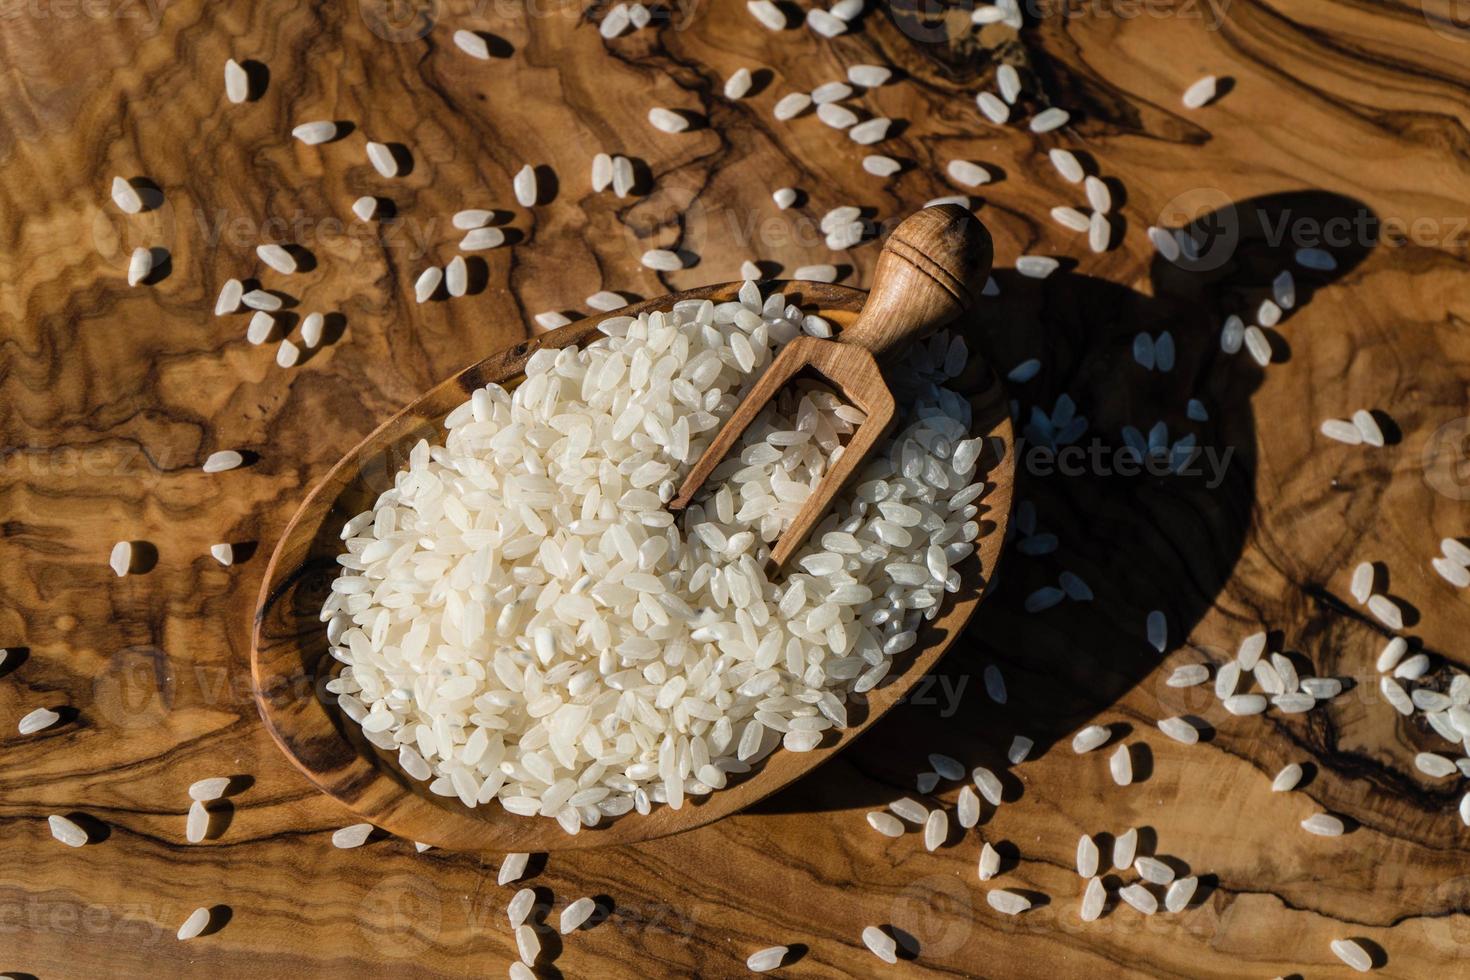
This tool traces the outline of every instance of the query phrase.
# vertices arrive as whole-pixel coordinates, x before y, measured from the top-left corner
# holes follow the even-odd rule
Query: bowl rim
[[[865,717],[810,752],[772,751],[747,777],[702,797],[688,798],[678,811],[661,804],[648,815],[630,813],[569,836],[553,819],[517,816],[488,803],[471,810],[456,797],[430,796],[426,783],[406,776],[388,752],[371,745],[321,686],[336,664],[325,652],[325,626],[316,610],[289,616],[284,633],[276,636],[277,614],[301,583],[316,574],[306,550],[319,540],[343,492],[359,478],[364,449],[380,444],[384,454],[417,441],[426,426],[442,436],[444,416],[480,386],[523,377],[524,363],[538,350],[584,343],[605,320],[664,309],[688,299],[729,300],[744,281],[670,293],[582,319],[509,346],[459,370],[394,413],[349,450],[311,487],[277,540],[260,587],[251,629],[251,690],[268,732],[281,751],[316,787],[365,820],[397,836],[449,849],[509,852],[576,849],[652,839],[692,829],[748,807],[828,761],[881,718],[954,643],[987,591],[1000,555],[1011,508],[1011,483],[999,480],[981,499],[995,505],[985,517],[995,523],[962,567],[977,583],[972,592],[944,596],[941,615],[923,625],[915,652],[894,676],[910,678],[908,683],[886,684],[867,692]],[[843,326],[857,316],[867,293],[840,284],[765,280],[762,289],[778,288],[791,304],[810,308]],[[989,368],[981,396],[995,418],[985,434],[1001,462],[1014,456],[1014,431],[1002,388]],[[313,670],[302,660],[302,643],[318,635],[322,649]],[[452,400],[449,409],[426,416],[414,414],[420,407]],[[299,670],[282,670],[294,660]],[[333,563],[328,580],[340,571]]]

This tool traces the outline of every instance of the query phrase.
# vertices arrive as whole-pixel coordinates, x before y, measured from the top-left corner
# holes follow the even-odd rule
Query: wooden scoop
[[[743,809],[805,775],[845,748],[910,693],[957,638],[988,589],[1005,538],[1014,480],[1013,430],[1004,389],[987,370],[970,371],[951,385],[969,398],[973,414],[971,433],[986,440],[976,479],[984,479],[987,491],[975,502],[981,527],[976,553],[959,564],[961,590],[944,597],[937,618],[922,625],[914,648],[897,659],[884,684],[848,702],[849,724],[808,753],[777,751],[751,772],[708,796],[687,799],[678,811],[660,804],[647,816],[630,813],[570,837],[552,819],[512,815],[494,803],[469,810],[456,798],[439,797],[401,771],[394,756],[371,745],[323,687],[339,667],[327,653],[326,627],[317,614],[336,574],[342,524],[367,508],[390,485],[418,440],[443,441],[445,417],[477,389],[493,382],[512,389],[523,380],[526,361],[538,350],[580,345],[597,338],[601,319],[668,309],[678,301],[707,299],[717,303],[735,300],[741,283],[724,283],[658,297],[615,311],[581,320],[490,354],[425,392],[365,438],[314,484],[280,537],[263,578],[251,639],[252,688],[265,727],[283,753],[314,785],[355,815],[401,838],[452,849],[494,851],[552,851],[637,842],[689,830]],[[836,284],[789,282],[777,284],[789,301],[828,320],[848,339],[880,305],[858,290]],[[951,222],[952,211],[924,212],[925,221]],[[889,266],[895,261],[885,254],[879,269]],[[896,235],[889,251],[902,249]]]
[[[907,350],[908,346],[967,312],[977,300],[990,269],[993,248],[987,231],[965,208],[950,204],[923,209],[903,221],[889,236],[877,261],[873,288],[856,322],[831,341],[802,336],[783,348],[691,470],[668,509],[678,511],[686,507],[753,420],[792,378],[802,371],[813,370],[839,390],[845,400],[866,412],[866,418],[772,549],[771,563],[778,568],[797,550],[893,423],[896,405],[877,362]]]

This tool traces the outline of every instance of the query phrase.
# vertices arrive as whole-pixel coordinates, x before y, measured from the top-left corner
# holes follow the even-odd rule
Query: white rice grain
[[[896,159],[883,155],[873,154],[864,157],[862,164],[863,168],[866,172],[875,176],[884,177],[890,176],[902,170],[901,165]]]
[[[559,930],[561,934],[566,935],[576,930],[588,920],[596,910],[597,906],[593,899],[589,897],[583,897],[574,901],[564,908],[560,915]]]
[[[867,821],[873,829],[886,836],[895,838],[902,836],[904,830],[900,821],[892,815],[878,811],[869,811],[866,816]]]
[[[826,10],[815,7],[807,10],[805,21],[808,27],[821,36],[829,38],[835,37],[845,32],[847,28],[847,22]]]
[[[847,79],[853,85],[865,88],[874,88],[886,84],[892,76],[892,70],[886,67],[868,64],[858,64],[847,67]]]
[[[1119,897],[1136,910],[1145,915],[1152,915],[1158,911],[1158,901],[1152,892],[1139,883],[1134,883],[1123,887],[1119,891]]]
[[[971,774],[972,780],[982,797],[993,806],[999,806],[1003,799],[1003,787],[998,777],[990,770],[984,767],[976,767]]]
[[[231,103],[239,104],[246,101],[250,93],[250,84],[248,74],[241,65],[232,58],[226,61],[224,67],[224,79],[226,96]]]
[[[1414,763],[1416,768],[1422,773],[1433,778],[1442,778],[1452,775],[1458,771],[1454,761],[1436,753],[1422,752],[1415,755]]]
[[[1019,75],[1015,67],[1009,64],[1002,64],[997,68],[996,77],[997,85],[1005,101],[1010,104],[1014,104],[1021,91],[1021,83]]]
[[[1427,655],[1420,653],[1409,657],[1399,664],[1393,671],[1393,677],[1404,680],[1416,680],[1422,677],[1429,671],[1429,660]]]
[[[1383,447],[1385,443],[1385,437],[1374,415],[1366,410],[1360,409],[1353,412],[1352,423],[1360,433],[1363,444],[1377,448]]]
[[[986,893],[987,903],[995,910],[1006,915],[1018,915],[1029,910],[1032,906],[1031,900],[1023,895],[1003,889],[992,889]]]
[[[1196,686],[1209,680],[1209,668],[1203,664],[1190,664],[1177,667],[1165,682],[1168,687],[1181,688]]]
[[[1083,922],[1094,922],[1101,914],[1106,904],[1107,898],[1107,889],[1101,878],[1093,877],[1088,881],[1079,910],[1079,916]]]
[[[600,193],[605,190],[611,185],[613,178],[613,161],[611,156],[604,152],[599,152],[593,158],[590,177],[593,193]]]
[[[773,116],[779,121],[789,120],[806,111],[812,104],[811,97],[804,91],[783,96],[773,107]]]
[[[1188,876],[1174,881],[1169,887],[1165,895],[1164,908],[1171,913],[1177,913],[1185,909],[1192,900],[1197,890],[1198,880],[1197,876]]]
[[[980,800],[974,789],[969,786],[963,786],[959,792],[957,799],[956,810],[957,821],[961,828],[968,830],[974,827],[978,824],[980,813]]]
[[[1360,430],[1350,422],[1334,418],[1323,421],[1319,427],[1321,434],[1332,440],[1349,445],[1357,445],[1362,443],[1362,437]]]
[[[1273,792],[1289,792],[1296,788],[1303,775],[1303,770],[1300,764],[1290,763],[1281,769],[1273,780],[1271,788]]]
[[[1008,122],[1011,110],[1009,105],[989,91],[979,93],[976,98],[977,106],[989,121],[998,125],[1002,125]]]
[[[1060,263],[1054,258],[1048,256],[1030,255],[1023,255],[1017,258],[1015,265],[1016,272],[1025,277],[1039,279],[1045,279],[1058,269]]]
[[[503,860],[497,876],[497,883],[502,886],[520,879],[524,873],[529,859],[529,853],[523,852],[513,852],[507,854]]]
[[[1110,757],[1109,766],[1111,777],[1117,786],[1126,786],[1132,783],[1134,776],[1131,749],[1125,744],[1120,744]]]
[[[466,295],[468,288],[468,265],[464,257],[456,254],[445,267],[445,285],[450,296],[458,298]],[[303,328],[303,337],[305,332]]]
[[[655,107],[649,111],[647,118],[651,125],[662,132],[670,134],[680,133],[688,129],[690,124],[689,119],[684,115],[662,107]]]
[[[1366,603],[1373,593],[1373,589],[1375,582],[1375,570],[1373,564],[1368,562],[1362,562],[1355,567],[1350,584],[1350,593],[1357,602],[1361,604]],[[1386,670],[1390,667],[1379,667],[1380,670]]]
[[[203,463],[201,468],[204,473],[216,473],[234,469],[242,464],[243,458],[239,452],[232,450],[222,450],[210,454]]]
[[[510,927],[514,929],[525,922],[534,908],[535,902],[535,891],[530,888],[523,888],[518,890],[507,905],[506,912]]]
[[[139,193],[130,182],[120,176],[115,176],[112,183],[111,196],[115,205],[126,214],[139,214],[143,208],[143,201]]]
[[[192,801],[209,802],[222,797],[228,789],[230,782],[229,777],[209,777],[192,783],[188,788],[187,792]]]
[[[1054,148],[1048,151],[1049,160],[1060,176],[1069,182],[1076,183],[1083,181],[1085,176],[1084,169],[1074,154],[1069,150]],[[1169,241],[1174,242],[1173,237],[1169,236]],[[1177,241],[1175,245],[1177,250]]]
[[[126,576],[131,568],[133,557],[133,546],[131,542],[124,541],[115,543],[109,557],[109,565],[118,577]]]
[[[1075,754],[1084,754],[1102,746],[1111,738],[1111,731],[1106,727],[1094,724],[1086,727],[1078,732],[1072,740],[1072,748]]]
[[[1176,716],[1160,720],[1157,726],[1162,733],[1174,740],[1187,745],[1196,744],[1199,740],[1199,729],[1182,717]]]
[[[279,311],[283,305],[281,298],[273,293],[264,290],[257,289],[244,292],[241,299],[244,306],[250,309],[268,312]]]
[[[256,247],[257,257],[268,266],[276,271],[287,275],[295,273],[299,267],[297,261],[290,251],[278,244],[264,244]]]
[[[1447,558],[1437,557],[1431,560],[1431,566],[1437,574],[1453,587],[1462,589],[1470,585],[1470,569]]]
[[[506,238],[503,230],[495,227],[481,227],[469,231],[461,240],[458,247],[462,251],[476,251],[496,248],[504,244]]]
[[[1407,716],[1411,715],[1415,709],[1411,699],[1400,684],[1393,677],[1385,676],[1380,678],[1380,691],[1386,701],[1402,715]]]
[[[830,283],[837,280],[837,270],[835,266],[827,264],[799,266],[792,274],[792,279],[800,281],[812,281]]]
[[[816,111],[819,119],[826,125],[832,128],[844,130],[858,124],[858,116],[851,110],[839,104],[833,103],[819,104]]]
[[[1171,883],[1175,877],[1175,871],[1166,863],[1150,856],[1137,856],[1134,862],[1134,868],[1141,878],[1152,884],[1166,885]]]
[[[978,876],[980,881],[988,881],[999,872],[1001,861],[999,853],[993,848],[989,842],[985,842],[982,846],[978,864]]]
[[[479,33],[464,29],[458,29],[452,36],[453,43],[464,53],[479,60],[490,60],[491,54],[486,39]]]
[[[1373,967],[1373,958],[1364,947],[1356,941],[1351,939],[1335,939],[1330,944],[1331,951],[1345,964],[1357,972],[1369,972]]]
[[[924,831],[924,845],[927,851],[934,851],[946,842],[949,832],[949,825],[947,813],[941,809],[932,810],[925,822]]]
[[[789,950],[788,946],[771,946],[753,953],[746,959],[746,968],[753,973],[763,973],[775,969],[781,965]]]
[[[82,827],[67,817],[59,815],[52,815],[48,817],[48,826],[54,839],[71,847],[81,847],[89,842],[89,835]]]
[[[723,92],[726,99],[737,100],[744,98],[752,88],[753,82],[752,74],[748,68],[742,67],[731,74],[724,83]]]
[[[154,262],[152,250],[144,247],[136,247],[130,255],[127,274],[127,282],[130,287],[137,286],[150,276],[154,267]]]
[[[854,142],[860,145],[870,145],[881,141],[886,138],[893,121],[886,117],[875,117],[853,125],[848,131],[849,138]]]
[[[1272,355],[1270,343],[1263,331],[1256,324],[1245,328],[1244,335],[1245,346],[1252,357],[1260,366],[1264,367],[1269,365]]]
[[[656,271],[669,272],[676,271],[683,268],[683,261],[676,252],[665,249],[652,249],[643,253],[640,259],[641,264],[646,268]]]
[[[370,163],[381,176],[387,178],[392,178],[398,175],[399,169],[398,159],[387,145],[374,141],[369,141],[366,145],[366,152]]]
[[[1133,858],[1138,852],[1138,828],[1130,827],[1113,840],[1113,867],[1120,871],[1124,871],[1133,866]]]
[[[214,311],[217,317],[234,313],[239,310],[241,297],[243,293],[243,285],[240,280],[231,278],[224,283],[217,299]]]
[[[822,84],[813,89],[810,94],[813,102],[819,104],[844,100],[853,95],[853,89],[846,82],[834,81]]]
[[[56,723],[61,718],[58,713],[45,707],[35,709],[21,718],[18,724],[18,732],[22,735],[29,735],[45,729]]]
[[[1383,595],[1372,595],[1367,602],[1368,611],[1385,626],[1394,631],[1403,630],[1403,621],[1401,609],[1397,603]]]
[[[1029,124],[1030,131],[1039,134],[1049,132],[1059,128],[1067,124],[1071,115],[1065,110],[1055,107],[1051,107],[1044,110],[1032,118]]]
[[[1079,876],[1085,879],[1090,879],[1096,875],[1099,865],[1100,854],[1096,843],[1090,835],[1083,834],[1079,839],[1076,854],[1076,869]]]
[[[894,939],[877,926],[867,926],[862,930],[861,937],[864,944],[876,957],[886,963],[893,964],[897,962],[897,947]]]
[[[443,280],[443,270],[437,266],[431,266],[422,271],[415,281],[414,288],[416,301],[420,304],[427,302],[436,292]]]
[[[209,908],[205,907],[198,907],[184,921],[177,931],[176,936],[179,941],[186,941],[195,938],[200,935],[209,924],[211,916]]]
[[[186,816],[185,838],[188,843],[198,843],[204,840],[208,833],[210,822],[210,815],[207,806],[204,802],[195,800],[190,806]]]
[[[1167,648],[1167,619],[1164,613],[1158,609],[1149,613],[1146,619],[1146,632],[1148,643],[1161,653]]]
[[[541,942],[537,933],[531,926],[523,924],[514,930],[514,934],[518,955],[522,963],[529,967],[534,966],[541,951]]]
[[[275,330],[276,323],[275,319],[271,314],[264,311],[256,311],[252,316],[247,327],[246,338],[249,343],[255,346],[259,346],[265,343]]]
[[[1182,104],[1189,109],[1197,109],[1206,105],[1215,97],[1217,89],[1217,78],[1213,75],[1207,75],[1197,80],[1187,87],[1182,96]]]
[[[523,207],[533,207],[538,201],[538,181],[535,169],[531,164],[525,164],[516,174],[513,179],[513,192],[518,203]]]
[[[1335,816],[1327,813],[1318,813],[1302,821],[1300,825],[1303,829],[1315,835],[1330,837],[1342,836],[1345,829],[1342,820]]]
[[[300,124],[292,129],[292,136],[305,145],[319,145],[330,141],[337,137],[338,128],[335,122],[327,120],[318,120]]]
[[[333,846],[340,849],[350,849],[358,847],[365,843],[375,828],[371,823],[358,823],[339,829],[333,833],[331,838]]]

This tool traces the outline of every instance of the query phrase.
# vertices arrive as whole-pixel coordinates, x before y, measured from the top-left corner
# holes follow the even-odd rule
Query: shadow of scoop
[[[971,369],[1006,375],[1013,418],[1018,422],[1015,538],[994,591],[926,685],[882,722],[850,759],[866,780],[836,766],[766,804],[769,809],[867,805],[911,791],[930,751],[950,753],[966,766],[1005,767],[1008,742],[1016,733],[1034,740],[1033,758],[1074,734],[1146,677],[1186,638],[1228,582],[1249,534],[1256,502],[1257,426],[1250,399],[1274,363],[1263,368],[1242,342],[1233,354],[1221,348],[1228,317],[1240,317],[1241,327],[1273,319],[1267,299],[1284,308],[1271,333],[1276,358],[1289,349],[1292,313],[1360,263],[1377,240],[1377,220],[1359,201],[1331,194],[1306,191],[1194,208],[1179,198],[1179,221],[1166,229],[1180,253],[1173,262],[1149,244],[1149,292],[1063,270],[1040,280],[1002,269],[974,320]],[[988,667],[998,669],[1004,684],[980,682]],[[1202,702],[1168,714],[1202,710]],[[1277,278],[1290,270],[1291,288]]]

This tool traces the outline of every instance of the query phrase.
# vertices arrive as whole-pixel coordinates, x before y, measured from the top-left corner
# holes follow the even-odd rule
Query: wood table
[[[248,690],[248,630],[266,557],[307,487],[365,433],[427,386],[524,333],[533,312],[572,308],[603,287],[640,297],[735,277],[747,257],[775,276],[828,260],[865,285],[877,245],[829,254],[814,225],[829,208],[852,203],[887,224],[931,198],[966,192],[995,238],[1000,294],[981,316],[982,352],[1003,372],[1035,356],[1042,372],[1013,390],[1022,414],[1073,397],[1098,454],[1063,472],[1028,454],[1018,490],[1061,544],[1051,555],[1008,554],[997,590],[930,681],[847,754],[755,811],[650,844],[533,859],[527,881],[551,907],[598,895],[606,918],[566,938],[544,931],[543,977],[736,976],[757,947],[791,944],[786,976],[1345,976],[1330,941],[1365,939],[1384,977],[1455,976],[1470,944],[1470,830],[1455,816],[1464,781],[1420,775],[1414,753],[1449,750],[1420,715],[1402,719],[1380,696],[1374,661],[1389,634],[1347,592],[1357,562],[1381,562],[1378,586],[1408,611],[1404,631],[1434,659],[1422,686],[1445,690],[1470,632],[1470,603],[1429,568],[1442,537],[1470,535],[1467,236],[1470,28],[1451,3],[1251,2],[1041,4],[1022,31],[872,8],[842,37],[762,29],[736,0],[674,7],[647,28],[604,42],[597,10],[568,5],[39,1],[0,7],[0,521],[0,717],[7,726],[0,769],[0,971],[65,976],[498,976],[515,955],[492,857],[428,851],[391,838],[337,851],[328,835],[353,819],[286,764],[262,728]],[[1304,715],[1229,716],[1206,687],[1173,689],[1163,681],[1180,663],[1225,661],[1258,628],[1314,673],[1350,680],[1345,694]],[[1202,880],[1190,909],[1146,918],[1116,902],[1097,923],[1078,921],[1077,836],[1128,829]],[[1003,770],[1008,800],[936,852],[870,831],[862,814],[914,789],[932,751]],[[896,79],[850,103],[898,121],[882,150],[906,168],[886,180],[863,172],[863,149],[810,115],[776,123],[776,98],[838,78],[855,63],[894,64]],[[227,278],[253,276],[334,317],[325,344],[288,370],[245,339],[245,316],[212,317],[215,294]],[[480,254],[471,297],[415,305],[414,278],[455,253],[451,213],[474,205],[506,210],[514,244]],[[1274,331],[1270,367],[1219,350],[1224,316],[1253,313],[1295,251],[1324,237],[1336,271],[1297,270],[1298,304]],[[1160,422],[1207,447],[1222,467],[1181,478],[1113,473],[1123,428]],[[1046,162],[1052,147],[1071,148],[1113,188],[1114,244],[1100,256],[1046,212],[1087,201]],[[239,777],[206,842],[185,843],[186,786],[215,774]],[[1144,232],[1200,218],[1218,234],[1185,270],[1159,259]],[[1069,738],[1094,720],[1134,747],[1135,785],[1113,786],[1105,749],[1077,757]],[[1018,66],[1026,85],[1011,126],[990,125],[975,108],[1000,59]],[[1389,444],[1379,449],[1328,442],[1317,425],[1361,408],[1382,412]],[[590,159],[603,149],[635,160],[641,186],[626,200],[588,190]],[[315,269],[283,280],[253,257],[261,241],[299,242],[315,255]],[[1069,569],[1097,596],[1028,615],[1023,601]],[[113,175],[153,181],[164,203],[128,218],[108,200]],[[1131,357],[1135,334],[1167,331],[1177,347],[1173,371],[1146,371]],[[880,965],[858,940],[870,923],[900,930],[909,948],[897,968]],[[171,260],[149,285],[126,286],[127,255],[136,247],[167,247]],[[385,180],[367,163],[366,138],[405,146],[412,172]],[[90,817],[94,843],[74,851],[47,833],[52,812]],[[251,63],[257,98],[226,103],[221,68],[229,56]],[[287,134],[312,118],[352,123],[338,142],[305,147]],[[995,884],[1034,894],[1040,907],[1008,919],[985,904]],[[543,168],[543,204],[516,207],[510,179],[526,163]],[[691,267],[661,276],[638,265],[647,247],[691,252]],[[970,193],[944,176],[953,158],[984,163],[994,180]],[[181,944],[172,933],[196,906],[219,906],[209,935]],[[1179,94],[1207,72],[1225,79],[1214,103],[1189,112]],[[1207,726],[1200,745],[1176,744],[1154,726],[1177,714]],[[691,111],[699,125],[666,135],[645,119],[652,105]],[[363,225],[348,208],[362,194],[392,200],[397,217]],[[493,58],[477,62],[450,43],[456,27],[487,32]],[[115,578],[109,548],[135,539],[147,572]],[[1044,283],[1010,271],[1024,252],[1066,260]],[[1344,837],[1311,837],[1297,823],[1324,809],[1348,820]],[[52,729],[20,737],[15,721],[40,705],[66,709]],[[1066,128],[1037,136],[1024,122],[1047,103],[1072,111]],[[719,91],[738,67],[756,68],[758,92],[733,103]],[[247,467],[204,475],[201,460],[220,448],[246,451]],[[1273,795],[1271,777],[1290,760],[1307,764],[1303,788]],[[1006,857],[996,881],[976,880],[982,839]],[[1007,704],[991,703],[981,676],[994,663],[1007,679]],[[1037,740],[1030,761],[1008,767],[1004,754],[1016,733]],[[1150,610],[1170,624],[1164,654],[1144,642]],[[805,192],[797,207],[779,212],[769,195],[786,184]],[[236,543],[241,560],[226,569],[208,556],[215,542]],[[959,784],[942,783],[934,798],[952,807]]]

